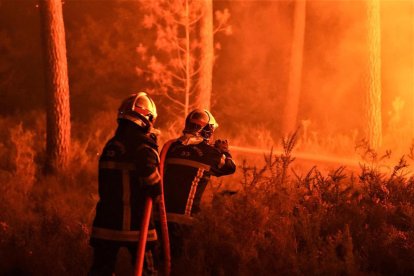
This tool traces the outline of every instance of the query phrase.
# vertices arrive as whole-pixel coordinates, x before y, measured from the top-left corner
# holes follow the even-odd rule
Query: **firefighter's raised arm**
[[[214,146],[220,153],[220,160],[217,165],[217,166],[212,167],[211,171],[214,176],[219,176],[232,174],[235,172],[236,168],[235,162],[233,160],[229,150],[229,144],[227,140],[221,140],[219,139],[215,141]]]

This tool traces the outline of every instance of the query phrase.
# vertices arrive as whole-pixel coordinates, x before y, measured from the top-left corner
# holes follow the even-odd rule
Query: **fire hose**
[[[139,235],[139,240],[137,250],[136,263],[135,272],[134,276],[140,276],[142,275],[144,260],[146,244],[147,240],[148,230],[151,214],[152,206],[152,199],[151,197],[147,197],[145,203],[144,212],[141,225],[141,229]]]
[[[362,161],[355,158],[351,158],[339,157],[338,156],[313,153],[305,152],[296,152],[291,155],[297,159],[311,161],[318,161],[328,163],[337,163],[348,166],[353,167],[359,167],[360,162]],[[238,152],[250,154],[258,154],[262,155],[267,154],[271,151],[267,149],[251,147],[233,146],[228,146],[232,152]],[[284,154],[283,150],[279,149],[273,149],[272,154],[276,155],[280,155]]]
[[[161,151],[160,158],[160,163],[159,168],[161,179],[160,183],[161,193],[158,203],[159,211],[161,232],[163,249],[164,261],[164,272],[166,276],[169,276],[170,272],[171,264],[170,248],[169,241],[168,228],[164,197],[163,184],[163,177],[165,158],[167,153],[170,146],[175,140],[171,140],[165,143]],[[151,215],[152,207],[152,197],[147,197],[146,199],[143,218],[142,220],[137,252],[135,272],[134,276],[141,276],[143,271],[144,258],[145,254],[145,250],[148,232],[149,223]]]
[[[175,140],[170,140],[165,143],[161,151],[160,158],[160,165],[159,167],[161,179],[160,186],[161,184],[161,194],[158,202],[162,240],[164,260],[164,271],[166,276],[170,275],[171,262],[169,241],[167,220],[164,197],[163,184],[164,164],[166,155],[170,146]],[[146,242],[148,233],[148,228],[151,215],[152,205],[152,199],[148,196],[145,203],[144,215],[142,222],[138,246],[135,276],[142,276]],[[357,161],[350,159],[339,159],[335,157],[318,155],[303,153],[296,153],[295,157],[306,160],[318,160],[328,162],[337,162],[341,161],[346,163],[348,165],[355,165]],[[234,146],[230,146],[230,150],[242,152],[260,154],[264,154],[267,150],[263,149]],[[274,154],[282,154],[282,151],[275,150],[277,151],[273,151]]]
[[[162,236],[162,240],[164,256],[164,266],[165,276],[169,276],[171,267],[171,263],[170,246],[167,221],[167,216],[165,207],[164,192],[164,185],[163,181],[164,177],[164,167],[166,156],[168,150],[171,145],[175,140],[168,140],[164,145],[161,151],[160,159],[161,190],[161,194],[159,202],[159,207],[160,223]]]

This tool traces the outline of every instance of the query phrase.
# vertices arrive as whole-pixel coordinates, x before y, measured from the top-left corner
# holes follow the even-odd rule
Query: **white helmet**
[[[144,92],[140,92],[131,95],[126,99],[124,100],[118,110],[118,120],[123,119],[128,120],[134,123],[143,128],[148,128],[152,127],[157,117],[157,112],[155,104],[151,98]]]

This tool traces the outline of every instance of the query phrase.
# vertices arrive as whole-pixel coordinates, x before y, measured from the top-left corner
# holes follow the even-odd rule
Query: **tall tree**
[[[381,99],[381,49],[380,26],[380,0],[366,0],[367,16],[367,30],[368,52],[368,78],[367,82],[368,88],[366,100],[367,107],[366,105],[368,124],[367,132],[369,144],[372,148],[377,149],[381,146],[382,140],[382,122]]]
[[[289,73],[288,88],[284,113],[282,132],[286,134],[294,131],[297,126],[297,117],[298,113],[300,96],[303,59],[303,52],[305,31],[306,15],[306,0],[296,0],[294,8],[293,28],[291,49]]]
[[[206,0],[201,2],[202,16],[200,24],[200,40],[201,44],[200,59],[200,70],[199,87],[200,91],[199,95],[198,104],[199,108],[210,109],[211,102],[212,84],[212,79],[214,59],[214,50],[213,17],[213,0]]]
[[[142,43],[137,47],[137,51],[141,58],[141,62],[136,68],[138,75],[155,86],[150,92],[164,96],[169,102],[173,114],[178,113],[185,117],[193,106],[193,101],[196,91],[195,82],[199,70],[197,61],[195,57],[199,46],[199,42],[197,38],[196,25],[200,18],[200,10],[198,6],[198,1],[182,0],[176,0],[168,1],[164,0],[152,1],[147,1],[143,0],[141,3],[145,13],[143,20],[144,27],[156,34],[155,40],[152,42]]]
[[[220,45],[217,41],[215,44],[215,35],[220,32],[222,32],[226,35],[231,35],[232,31],[231,25],[229,23],[230,14],[227,8],[222,11],[218,10],[215,13],[216,24],[214,24],[213,15],[213,0],[205,0],[200,2],[201,8],[200,33],[200,60],[199,89],[198,99],[196,105],[200,108],[209,110],[211,105],[212,90],[213,74],[213,70],[215,59],[216,48],[220,48]]]
[[[41,13],[45,54],[45,73],[47,96],[47,168],[49,172],[59,172],[65,169],[68,162],[70,143],[70,133],[71,129],[70,120],[69,89],[68,80],[66,51],[65,34],[61,0],[40,0],[39,2]]]
[[[185,58],[185,92],[184,115],[185,118],[189,112],[190,106],[190,97],[192,85],[192,81],[194,69],[191,63],[192,56],[190,44],[191,43],[190,38],[190,32],[192,25],[197,21],[190,22],[190,13],[189,0],[184,0],[185,10],[184,22],[185,38],[185,50],[184,54]]]
[[[212,80],[212,71],[214,59],[214,49],[213,34],[223,30],[227,35],[231,29],[227,24],[229,16],[228,11],[216,12],[217,26],[213,31],[213,8],[211,0],[206,1],[190,0],[159,0],[157,1],[140,1],[145,11],[143,25],[156,34],[155,41],[151,43],[142,43],[136,48],[141,57],[141,61],[136,69],[139,76],[156,86],[151,92],[160,94],[168,100],[173,112],[185,117],[192,108],[199,107],[209,108],[210,104]]]

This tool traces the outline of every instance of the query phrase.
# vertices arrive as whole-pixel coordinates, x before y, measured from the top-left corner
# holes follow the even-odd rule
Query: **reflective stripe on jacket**
[[[178,140],[171,145],[166,155],[164,174],[164,194],[167,213],[168,221],[178,220],[188,222],[190,217],[195,213],[199,212],[201,198],[207,184],[211,175],[215,176],[219,176],[231,174],[235,172],[236,167],[229,153],[224,154],[214,147],[204,141],[200,143],[185,145]]]
[[[113,138],[108,141],[103,150],[99,162],[99,174],[98,178],[99,192],[99,201],[96,207],[96,215],[94,220],[91,238],[118,241],[137,241],[144,209],[146,194],[145,192],[148,187],[159,185],[160,181],[160,176],[158,170],[159,160],[156,142],[135,126],[128,125],[122,129],[118,128],[117,132]],[[148,240],[156,240],[157,236],[155,232],[153,223],[151,220]]]

